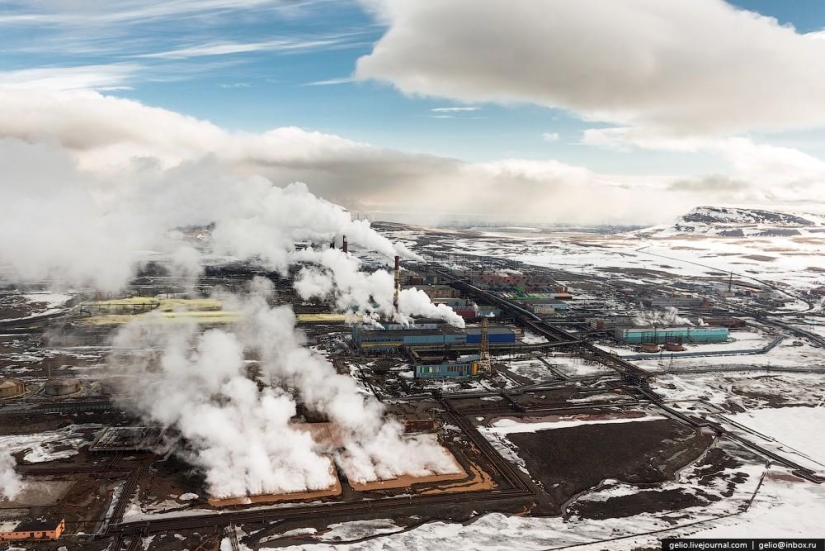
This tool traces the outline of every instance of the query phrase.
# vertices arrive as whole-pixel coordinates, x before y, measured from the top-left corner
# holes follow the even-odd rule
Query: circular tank
[[[0,379],[0,398],[7,398],[17,396],[25,392],[25,386],[23,382],[17,379]]]
[[[51,396],[61,396],[75,393],[81,390],[80,382],[75,379],[54,379],[46,382],[44,389],[44,394]]]

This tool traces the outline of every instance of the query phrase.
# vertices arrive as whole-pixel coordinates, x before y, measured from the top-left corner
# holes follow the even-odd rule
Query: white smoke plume
[[[279,187],[263,177],[236,178],[226,175],[225,168],[208,160],[164,171],[149,166],[122,171],[118,182],[111,182],[97,174],[78,171],[71,156],[48,146],[0,141],[0,165],[7,167],[0,181],[0,234],[0,262],[14,279],[25,281],[50,279],[72,286],[91,285],[97,289],[112,292],[122,289],[131,279],[140,263],[159,253],[181,264],[182,271],[189,272],[197,263],[190,253],[180,254],[180,241],[169,239],[171,229],[215,223],[211,238],[212,253],[258,261],[270,270],[286,271],[290,263],[289,256],[299,242],[327,243],[345,234],[352,245],[381,254],[389,263],[396,254],[412,259],[417,257],[402,245],[396,246],[373,230],[366,220],[354,220],[348,211],[312,194],[302,182]]]
[[[328,249],[319,251],[308,249],[296,252],[292,255],[293,261],[313,264],[303,268],[296,279],[295,287],[302,299],[320,298],[333,299],[339,311],[354,312],[361,315],[375,313],[405,324],[411,323],[411,316],[421,316],[444,320],[457,327],[464,327],[464,320],[446,305],[434,305],[425,292],[415,289],[404,289],[399,294],[399,307],[397,312],[393,306],[394,282],[391,274],[383,270],[367,273],[360,270],[360,260],[334,249]]]
[[[373,230],[367,220],[354,220],[348,211],[312,194],[303,182],[280,187],[260,176],[239,180],[222,174],[221,167],[207,162],[166,171],[143,170],[123,173],[124,181],[112,186],[97,180],[93,175],[75,170],[69,157],[46,147],[7,142],[0,150],[0,164],[8,168],[0,182],[0,235],[0,264],[10,278],[25,281],[51,279],[53,283],[74,286],[90,285],[99,290],[114,292],[126,286],[141,263],[158,255],[169,260],[173,274],[187,276],[190,283],[201,270],[198,249],[182,245],[174,228],[214,224],[208,244],[213,254],[258,262],[266,268],[284,273],[297,261],[320,265],[335,278],[335,286],[317,276],[313,282],[326,288],[309,290],[309,279],[303,282],[302,296],[335,296],[341,309],[371,310],[370,293],[363,288],[375,285],[376,294],[385,298],[389,274],[359,275],[357,262],[334,250],[319,254],[311,249],[297,251],[298,244],[318,244],[326,247],[332,239],[346,235],[350,243],[368,251],[377,252],[389,263],[396,254],[409,259],[420,259],[402,244],[394,244]],[[381,310],[388,315],[387,300],[381,301]],[[450,318],[450,311],[438,310],[441,317]]]
[[[24,488],[24,484],[20,476],[15,469],[16,463],[14,458],[10,452],[4,450],[0,452],[0,498],[15,499]]]
[[[689,319],[679,315],[676,307],[670,307],[665,310],[657,311],[642,310],[636,313],[633,320],[633,324],[638,327],[661,326],[692,326],[693,324]]]
[[[179,430],[191,448],[184,455],[204,471],[211,495],[222,497],[327,489],[332,483],[330,455],[334,455],[352,480],[369,481],[407,474],[416,475],[453,472],[456,466],[446,452],[432,442],[404,439],[401,424],[385,418],[382,404],[361,392],[351,377],[339,375],[325,358],[304,347],[303,336],[295,330],[295,316],[289,306],[269,307],[266,298],[271,286],[268,280],[255,280],[250,298],[226,297],[227,304],[245,313],[244,320],[234,331],[211,330],[199,335],[194,327],[168,327],[145,322],[133,323],[121,329],[114,341],[113,367],[130,377],[126,389],[131,406],[146,420]],[[340,430],[345,445],[339,450],[321,449],[306,433],[293,429],[289,422],[296,412],[296,397],[307,407],[328,417]],[[259,358],[260,366],[256,381],[246,371],[246,354]]]

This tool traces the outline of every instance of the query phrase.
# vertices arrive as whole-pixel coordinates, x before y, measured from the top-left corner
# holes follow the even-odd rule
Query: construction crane
[[[492,370],[489,346],[489,321],[486,317],[482,319],[481,332],[480,348],[479,361],[479,373],[491,374]]]

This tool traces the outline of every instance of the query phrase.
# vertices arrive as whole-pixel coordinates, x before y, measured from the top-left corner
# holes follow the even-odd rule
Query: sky
[[[825,4],[817,0],[628,0],[618,3],[607,0],[515,0],[504,2],[469,0],[0,0],[0,140],[45,145],[58,164],[67,156],[73,169],[98,188],[102,178],[114,185],[149,166],[187,178],[185,167],[211,162],[238,179],[259,174],[282,186],[299,179],[325,198],[372,217],[436,223],[466,217],[537,223],[663,223],[699,204],[770,206],[787,210],[822,210],[825,196]]]

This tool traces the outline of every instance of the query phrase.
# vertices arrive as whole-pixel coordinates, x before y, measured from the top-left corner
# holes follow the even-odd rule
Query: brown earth
[[[519,454],[525,461],[527,469],[542,485],[551,502],[558,508],[575,495],[594,487],[606,479],[617,479],[628,483],[643,484],[658,483],[671,479],[676,471],[698,458],[712,442],[712,436],[689,428],[671,419],[653,421],[586,425],[575,427],[511,434],[507,436],[519,449]]]

